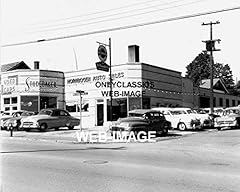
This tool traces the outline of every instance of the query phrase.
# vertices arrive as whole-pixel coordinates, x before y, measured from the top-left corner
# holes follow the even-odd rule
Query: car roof
[[[229,110],[234,109],[232,110],[236,109],[240,110],[240,106],[237,106],[233,107],[229,107],[224,110]]]
[[[167,107],[156,107],[154,108],[151,109],[157,111],[162,110],[171,110],[173,108]]]
[[[151,109],[137,109],[129,111],[129,113],[142,114],[148,113],[151,112],[159,112],[159,111]]]

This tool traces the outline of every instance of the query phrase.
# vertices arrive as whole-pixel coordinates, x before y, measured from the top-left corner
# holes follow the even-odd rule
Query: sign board
[[[100,61],[105,62],[107,59],[107,50],[105,46],[101,45],[99,45],[98,50],[98,56],[100,60]]]
[[[88,95],[88,92],[82,91],[78,91],[77,89],[76,93],[73,93],[73,96],[86,95]]]
[[[109,70],[109,65],[105,64],[107,63],[101,62],[96,62],[96,66],[97,70],[100,70],[108,72]]]

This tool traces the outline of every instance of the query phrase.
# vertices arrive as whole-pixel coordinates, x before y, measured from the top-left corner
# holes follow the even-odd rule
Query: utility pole
[[[214,99],[213,86],[213,80],[214,64],[213,55],[213,51],[220,51],[220,49],[215,49],[215,42],[217,41],[218,43],[222,40],[218,39],[214,39],[213,41],[212,26],[216,24],[220,24],[220,22],[218,21],[215,22],[203,23],[201,24],[204,25],[210,25],[210,40],[204,41],[202,42],[206,43],[206,51],[210,52],[210,113],[213,114],[214,112],[213,97]]]
[[[109,64],[108,66],[105,62],[107,58],[107,50],[102,47],[98,50],[98,54],[99,58],[101,61],[97,63],[96,64],[98,70],[100,70],[108,72],[108,71],[110,72],[109,76],[110,90],[110,108],[109,112],[110,117],[110,121],[112,121],[112,103],[113,97],[112,92],[112,72],[111,55],[111,38],[109,38],[109,44],[105,44],[97,41],[97,42],[100,46],[104,46],[109,48]]]

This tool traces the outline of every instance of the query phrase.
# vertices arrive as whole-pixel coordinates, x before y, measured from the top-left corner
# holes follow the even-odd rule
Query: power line
[[[90,18],[82,20],[68,22],[57,24],[47,25],[40,27],[37,28],[45,28],[57,26],[66,25],[82,22],[80,21],[87,21],[99,19],[113,16],[120,15],[128,13],[132,13],[136,11],[140,11],[148,9],[154,8],[165,5],[173,4],[179,2],[184,1],[186,0],[179,0],[175,1],[169,2],[146,7],[137,9],[131,9],[133,10],[123,12],[110,14],[102,16],[94,17],[95,18]],[[148,13],[152,12],[156,12],[158,10],[154,11],[153,11],[141,13],[139,15]],[[202,0],[197,0],[199,1],[195,1],[195,2],[204,1]],[[132,16],[132,15],[127,15],[129,16],[124,16],[127,17]],[[185,5],[189,4],[187,3],[185,4],[183,5]],[[163,9],[165,8],[161,9],[159,10],[165,10]],[[192,4],[192,2],[188,3],[191,4]],[[88,15],[92,15],[94,14],[90,14]],[[133,17],[134,16],[136,15],[133,15]],[[103,22],[106,20],[102,21]],[[166,9],[168,9],[167,7]]]
[[[211,11],[199,13],[188,15],[176,17],[160,20],[155,21],[151,22],[142,23],[131,25],[113,28],[106,29],[88,32],[79,34],[64,36],[52,38],[43,39],[25,42],[9,44],[4,45],[1,47],[6,47],[22,45],[29,44],[44,42],[49,41],[60,40],[69,38],[73,38],[77,37],[90,35],[115,31],[127,29],[139,27],[151,25],[155,24],[168,22],[191,18],[202,16],[206,15],[213,14],[230,11],[236,10],[240,9],[240,6],[236,7],[235,7],[218,10]]]
[[[130,4],[123,6],[115,8],[103,10],[104,11],[98,11],[86,14],[79,15],[77,16],[69,17],[67,18],[54,20],[50,21],[51,22],[55,22],[67,20],[78,18],[85,17],[89,16],[103,13],[108,12],[114,11],[126,8],[133,7],[144,4],[152,2],[160,1],[158,0],[148,0],[150,1],[146,1],[139,3]],[[175,0],[177,1],[173,1],[172,3],[176,2],[185,1],[183,0]],[[39,24],[31,24],[34,25],[41,25],[41,23],[37,23]],[[49,21],[47,22],[49,23]],[[43,22],[42,24],[44,24]]]
[[[202,0],[199,0],[195,1],[179,5],[171,6],[172,7],[163,8],[155,10],[139,13],[119,17],[110,19],[106,19],[98,21],[90,22],[78,25],[73,25],[64,27],[60,27],[51,29],[42,30],[34,31],[35,32],[41,32],[52,31],[64,29],[72,28],[76,27],[89,25],[96,24],[109,21],[117,20],[125,18],[129,18],[129,17],[142,15],[151,13],[156,12],[157,12],[174,8],[179,7],[180,7],[192,4],[199,2],[203,1]],[[118,15],[120,14],[114,14],[110,15],[104,16],[101,18],[105,17]],[[65,24],[60,24],[58,25],[52,25],[55,26],[63,25]],[[77,22],[72,22],[70,23],[67,24],[75,23],[79,23]],[[127,11],[129,12],[124,12],[126,13],[133,12],[131,11]],[[145,9],[147,8],[142,8],[142,10]],[[97,18],[93,18],[94,21],[94,19],[99,19]],[[153,6],[151,7],[155,7],[157,6]],[[92,20],[92,19],[88,19],[88,20]],[[47,26],[50,27],[52,26]]]

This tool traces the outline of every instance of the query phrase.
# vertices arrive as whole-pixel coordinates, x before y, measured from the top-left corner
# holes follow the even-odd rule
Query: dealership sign
[[[101,70],[107,72],[109,71],[109,65],[104,62],[107,60],[107,50],[105,46],[101,45],[99,45],[98,50],[98,56],[100,60],[100,62],[96,62],[96,66],[97,70]]]
[[[27,77],[25,81],[25,91],[28,92],[43,90],[49,90],[56,89],[57,87],[57,83],[55,78],[42,78],[38,79],[38,78]]]
[[[17,89],[18,77],[16,76],[8,76],[7,78],[2,80],[2,93],[0,94],[10,94],[17,91]]]

